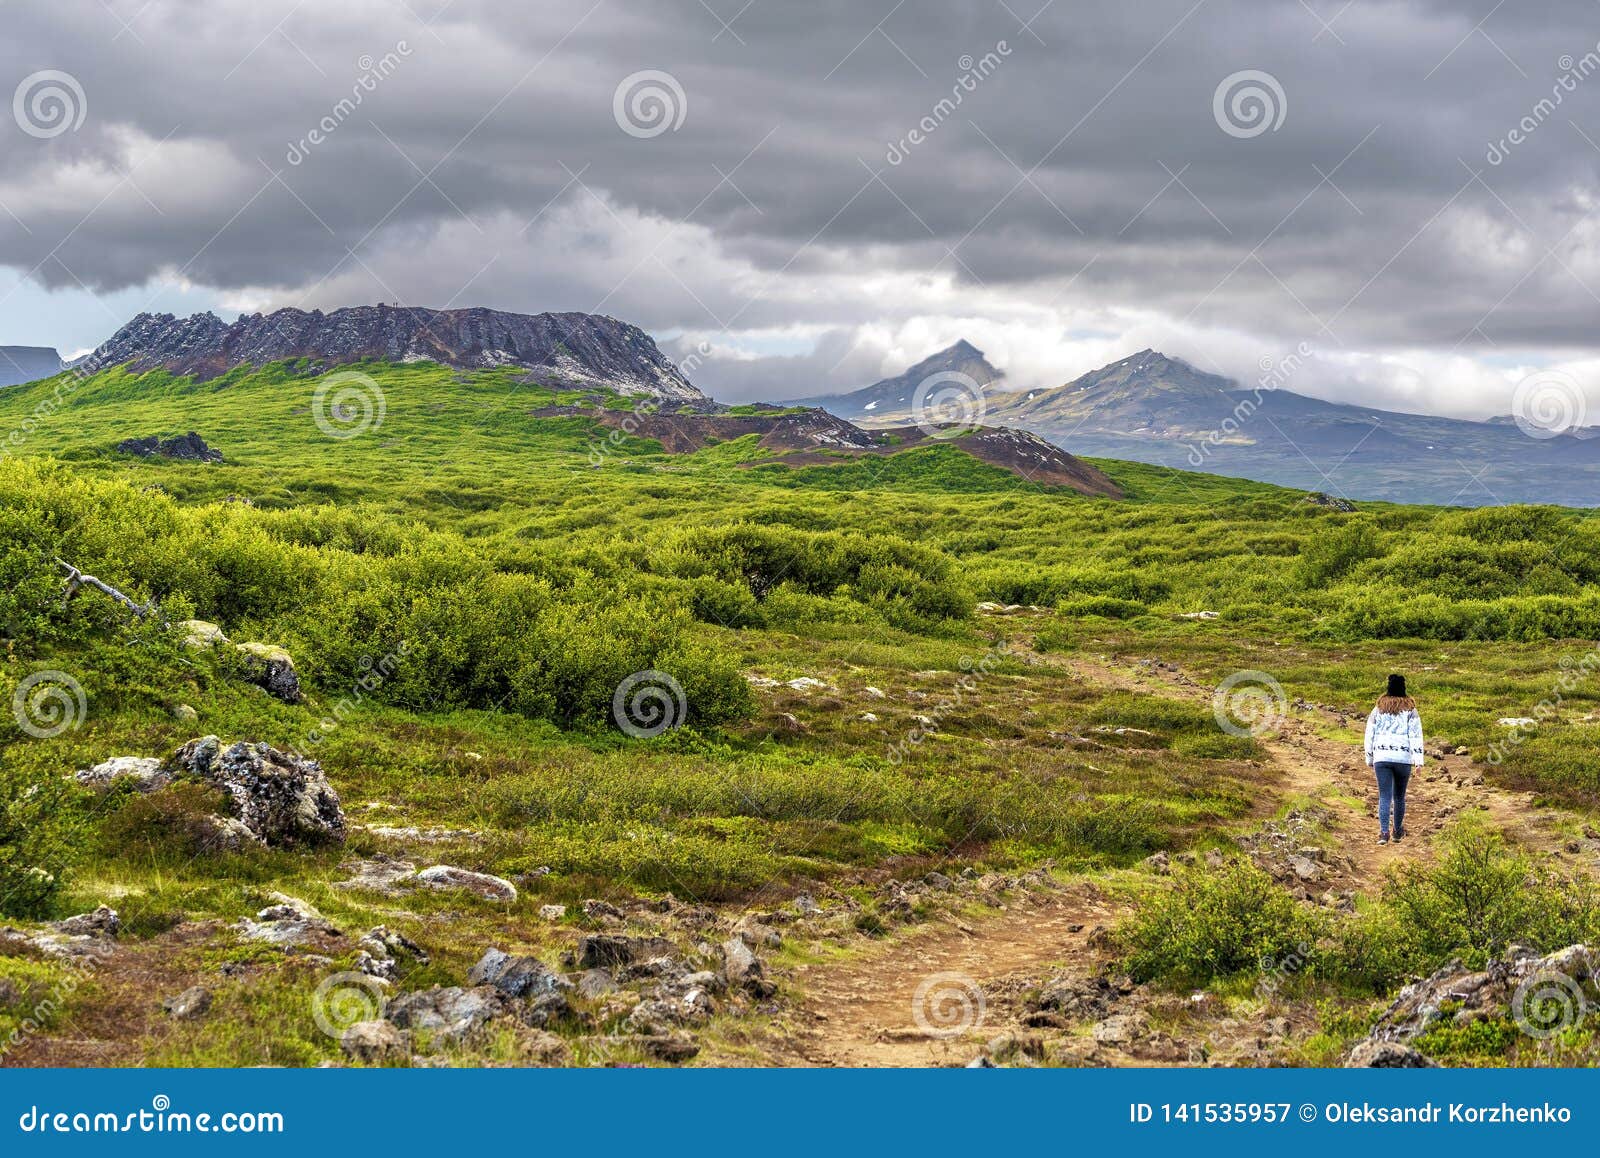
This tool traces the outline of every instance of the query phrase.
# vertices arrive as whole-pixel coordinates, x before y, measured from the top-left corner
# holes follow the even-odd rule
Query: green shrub
[[[1116,931],[1126,968],[1137,981],[1162,980],[1180,984],[1199,985],[1294,956],[1305,958],[1318,933],[1316,915],[1298,905],[1267,873],[1241,857],[1217,869],[1186,868],[1178,873],[1171,888],[1143,902],[1134,916]]]
[[[73,791],[62,777],[27,775],[0,763],[0,915],[22,918],[49,916],[62,889],[63,879],[73,861],[81,824]]]
[[[1434,866],[1409,862],[1399,867],[1385,884],[1382,901],[1392,914],[1394,932],[1418,969],[1430,969],[1456,955],[1475,968],[1514,943],[1548,951],[1600,935],[1600,899],[1588,878],[1569,881],[1536,867],[1527,856],[1508,847],[1500,835],[1475,820],[1462,822],[1447,838],[1441,857]]]
[[[1106,596],[1081,596],[1062,600],[1058,605],[1058,609],[1062,614],[1070,616],[1096,616],[1112,619],[1130,619],[1146,613],[1147,607],[1139,601]]]
[[[1378,531],[1370,522],[1352,521],[1313,536],[1302,547],[1295,576],[1301,585],[1308,588],[1318,588],[1346,575],[1359,564],[1382,554]]]

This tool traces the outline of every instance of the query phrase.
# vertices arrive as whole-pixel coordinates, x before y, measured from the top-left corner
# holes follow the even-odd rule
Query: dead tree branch
[[[62,602],[63,609],[82,587],[89,587],[99,591],[124,605],[140,618],[153,614],[160,614],[154,597],[142,605],[114,587],[57,557],[54,561],[65,570],[67,577]]]

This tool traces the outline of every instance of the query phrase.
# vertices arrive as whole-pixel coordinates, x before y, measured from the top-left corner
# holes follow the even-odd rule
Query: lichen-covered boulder
[[[235,649],[243,658],[247,676],[251,681],[276,698],[288,703],[300,703],[303,698],[294,662],[288,651],[276,645],[256,642],[234,644]]]
[[[230,797],[236,817],[252,834],[269,845],[344,841],[347,824],[337,794],[328,782],[319,763],[281,752],[263,743],[240,741],[224,748],[217,736],[204,736],[186,744],[175,752],[171,762],[178,770],[223,790]]]
[[[195,649],[202,649],[217,645],[225,644],[229,642],[222,630],[217,624],[199,619],[192,619],[175,622],[173,628],[182,635],[184,646]]]
[[[517,890],[511,882],[496,876],[448,865],[435,865],[423,869],[416,874],[415,881],[436,889],[461,889],[475,894],[486,900],[510,903],[517,899]]]
[[[461,1045],[486,1024],[506,1011],[507,998],[492,985],[470,987],[436,987],[403,995],[387,1002],[385,1018],[395,1026],[412,1031],[413,1040],[425,1049]]]
[[[171,774],[158,757],[116,756],[89,768],[79,769],[75,774],[76,781],[81,785],[94,791],[103,792],[120,783],[131,783],[137,792],[148,793],[165,786],[170,780]]]

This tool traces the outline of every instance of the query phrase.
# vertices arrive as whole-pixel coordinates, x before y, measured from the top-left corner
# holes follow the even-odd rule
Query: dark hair
[[[1408,695],[1405,676],[1398,674],[1390,674],[1387,678],[1385,694],[1377,701],[1376,710],[1384,715],[1397,715],[1416,710],[1416,701]]]

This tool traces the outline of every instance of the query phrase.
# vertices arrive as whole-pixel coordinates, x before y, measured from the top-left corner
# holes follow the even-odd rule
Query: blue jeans
[[[1379,761],[1374,766],[1379,792],[1378,814],[1381,834],[1386,837],[1390,832],[1390,815],[1392,806],[1395,833],[1403,832],[1407,787],[1414,767],[1407,763]]]

